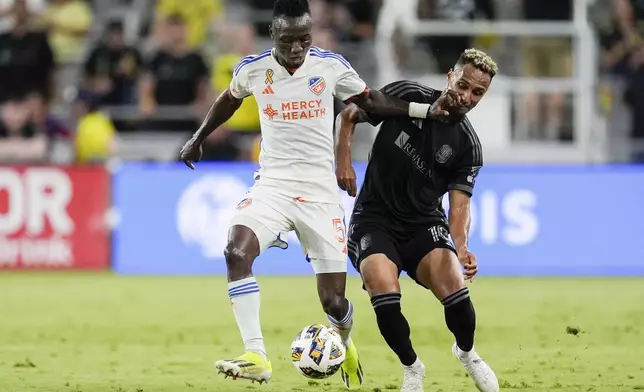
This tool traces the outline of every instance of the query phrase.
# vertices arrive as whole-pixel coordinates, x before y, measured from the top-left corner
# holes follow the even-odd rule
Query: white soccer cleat
[[[425,368],[423,363],[418,358],[415,363],[410,366],[403,366],[404,370],[404,377],[401,389],[401,392],[423,392],[423,380],[425,376]]]
[[[469,352],[462,351],[455,343],[452,347],[452,352],[460,361],[471,378],[474,382],[478,390],[482,392],[499,392],[499,383],[495,374],[491,368],[473,349]]]

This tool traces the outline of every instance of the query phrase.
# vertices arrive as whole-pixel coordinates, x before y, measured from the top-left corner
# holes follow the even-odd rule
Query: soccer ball
[[[334,330],[323,325],[317,324],[307,326],[296,336],[291,345],[292,359],[293,363],[302,375],[308,378],[315,379],[323,379],[331,376],[337,372],[345,359],[346,352],[345,347],[339,334]]]

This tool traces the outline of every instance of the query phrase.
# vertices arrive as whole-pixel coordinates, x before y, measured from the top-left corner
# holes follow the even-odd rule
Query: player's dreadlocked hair
[[[462,66],[466,64],[470,64],[476,68],[490,75],[490,77],[494,77],[498,71],[498,67],[495,61],[488,55],[484,52],[477,49],[471,48],[465,50],[460,56],[456,64]]]
[[[305,14],[310,13],[310,9],[309,5],[308,0],[276,0],[274,4],[273,14],[273,18],[282,17],[282,16],[291,17],[299,17]]]

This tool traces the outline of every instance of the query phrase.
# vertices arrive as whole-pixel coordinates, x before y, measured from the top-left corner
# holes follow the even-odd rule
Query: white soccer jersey
[[[260,111],[262,139],[259,160],[260,165],[259,180],[262,184],[274,185],[287,195],[309,201],[338,203],[341,199],[334,172],[334,96],[344,101],[366,90],[366,84],[342,56],[313,46],[307,54],[304,62],[292,75],[278,63],[271,50],[243,58],[234,69],[230,90],[233,96],[240,98],[254,95]]]

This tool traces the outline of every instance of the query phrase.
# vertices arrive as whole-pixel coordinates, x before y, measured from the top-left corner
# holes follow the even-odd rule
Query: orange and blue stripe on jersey
[[[310,48],[309,53],[310,56],[321,58],[325,59],[326,58],[334,59],[338,61],[347,68],[350,69],[351,67],[350,63],[341,55],[330,51],[321,49],[314,46]]]
[[[241,59],[238,64],[234,67],[233,72],[233,76],[237,76],[241,69],[245,66],[252,63],[267,57],[271,55],[272,49],[268,49],[263,52],[257,55],[253,55],[247,56]]]
[[[369,92],[371,90],[367,87],[359,94],[358,94],[346,99],[344,102],[348,104],[349,103],[356,101],[361,96],[364,94]]]

